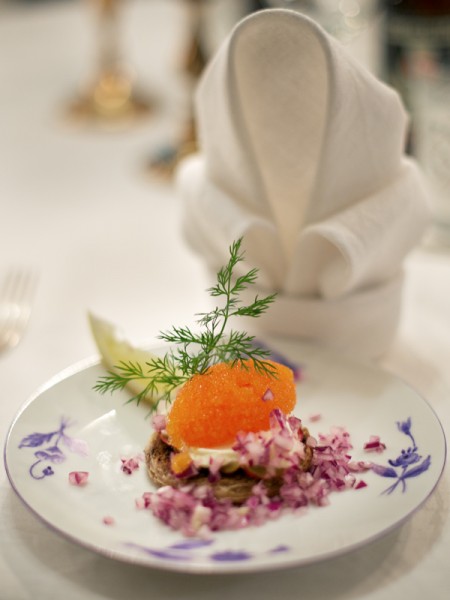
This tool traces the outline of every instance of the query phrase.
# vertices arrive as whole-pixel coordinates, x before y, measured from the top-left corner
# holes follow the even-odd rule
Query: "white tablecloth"
[[[162,103],[154,118],[132,131],[118,133],[76,129],[61,118],[64,103],[87,77],[94,53],[91,18],[83,2],[52,3],[40,6],[0,5],[0,275],[11,264],[32,265],[39,273],[39,287],[30,324],[22,343],[12,352],[0,356],[0,437],[3,443],[12,418],[35,389],[60,370],[96,351],[85,320],[88,308],[124,326],[131,339],[149,342],[172,323],[193,324],[194,314],[206,308],[207,279],[202,265],[180,239],[178,228],[179,203],[172,187],[149,178],[144,168],[151,153],[177,130],[174,115],[180,114],[182,93],[175,69],[184,30],[184,12],[175,0],[129,1],[123,29],[125,48],[144,86],[155,91]],[[0,600],[157,599],[245,598],[249,599],[408,599],[446,599],[450,582],[449,474],[447,469],[435,493],[407,523],[384,538],[360,550],[320,564],[277,572],[224,577],[174,574],[111,561],[61,538],[28,512],[9,485],[4,469],[0,469]],[[400,376],[420,392],[435,409],[448,435],[450,418],[450,253],[419,248],[407,260],[403,318],[397,340],[382,362],[384,367]]]

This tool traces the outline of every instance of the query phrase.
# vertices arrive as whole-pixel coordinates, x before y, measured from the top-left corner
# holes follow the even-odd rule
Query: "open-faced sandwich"
[[[167,485],[181,487],[188,482],[196,486],[210,485],[217,499],[229,499],[235,504],[241,504],[251,496],[255,483],[262,482],[270,498],[277,495],[284,481],[283,474],[289,469],[307,472],[311,465],[314,442],[299,420],[292,416],[288,417],[296,403],[295,385],[292,370],[280,364],[272,363],[273,374],[258,372],[250,361],[243,364],[214,364],[205,375],[196,375],[179,390],[166,420],[160,418],[158,429],[151,438],[145,452],[148,473],[153,482],[160,486]]]
[[[231,317],[257,317],[267,309],[276,296],[257,297],[247,306],[239,301],[239,293],[256,280],[256,269],[235,278],[234,269],[243,258],[240,239],[231,245],[229,263],[218,272],[216,286],[209,290],[211,296],[224,299],[224,305],[200,316],[198,333],[178,326],[159,336],[172,345],[163,357],[152,355],[145,361],[121,361],[97,382],[96,389],[102,392],[133,386],[135,401],[148,401],[152,407],[154,429],[145,448],[145,460],[150,479],[158,488],[156,492],[146,492],[138,504],[143,508],[147,508],[169,525],[191,536],[206,530],[234,529],[261,523],[280,515],[283,511],[300,509],[311,503],[325,505],[330,491],[345,489],[356,485],[348,452],[351,447],[346,431],[336,427],[329,437],[319,436],[319,444],[293,412],[297,402],[294,372],[288,365],[273,360],[269,349],[256,345],[253,335],[227,328]]]

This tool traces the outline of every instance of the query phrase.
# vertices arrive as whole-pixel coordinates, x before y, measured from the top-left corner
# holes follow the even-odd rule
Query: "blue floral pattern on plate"
[[[153,548],[133,543],[126,543],[125,545],[130,548],[141,551],[148,555],[159,559],[175,561],[189,561],[197,557],[196,551],[202,550],[214,544],[215,540],[211,539],[199,539],[185,540],[168,546],[163,548]],[[248,561],[255,557],[255,554],[245,550],[216,550],[207,555],[208,559],[214,562],[237,562]],[[263,552],[265,554],[280,554],[291,550],[288,546],[284,545],[280,545]]]
[[[61,463],[66,460],[66,455],[60,446],[62,445],[70,451],[85,456],[88,454],[88,444],[83,440],[74,438],[66,434],[66,429],[73,425],[67,418],[62,417],[58,428],[46,433],[35,432],[28,435],[22,439],[19,445],[19,449],[28,448],[41,448],[33,453],[35,459],[29,469],[29,474],[33,479],[40,480],[55,473],[53,466]]]
[[[401,450],[401,453],[394,459],[388,460],[388,466],[373,464],[371,469],[377,474],[384,477],[395,479],[394,483],[383,491],[383,494],[391,494],[400,484],[403,494],[407,489],[407,480],[418,476],[427,471],[431,464],[431,457],[429,454],[425,459],[419,454],[417,445],[411,430],[412,424],[412,420],[410,416],[406,421],[397,421],[397,429],[409,438],[411,445],[406,448]]]

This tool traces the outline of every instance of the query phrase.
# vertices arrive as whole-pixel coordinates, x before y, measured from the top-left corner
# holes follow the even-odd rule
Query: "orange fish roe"
[[[178,448],[187,446],[213,448],[232,444],[238,432],[256,432],[269,429],[269,415],[276,407],[286,414],[292,411],[296,403],[296,394],[293,373],[287,366],[271,362],[277,373],[276,377],[256,371],[252,361],[246,361],[246,368],[239,365],[232,366],[226,362],[213,365],[204,375],[194,375],[180,390],[173,404],[168,417],[167,431],[172,445]]]

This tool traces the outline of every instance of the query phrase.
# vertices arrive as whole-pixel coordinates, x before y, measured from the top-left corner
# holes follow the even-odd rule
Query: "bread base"
[[[197,475],[187,478],[179,478],[173,475],[170,466],[170,456],[175,450],[163,440],[159,434],[155,432],[145,449],[145,457],[148,474],[153,483],[159,487],[164,486],[180,487],[187,484],[192,484],[197,486],[206,485],[210,486],[217,500],[227,499],[238,505],[243,503],[251,496],[254,485],[262,481],[270,498],[277,495],[283,482],[282,477],[261,480],[250,476],[242,468],[230,474],[222,474],[216,482],[209,482],[207,469],[201,469]],[[313,453],[312,448],[306,445],[306,455],[301,465],[302,470],[306,471],[310,469]],[[303,429],[304,439],[309,436],[308,430]]]

